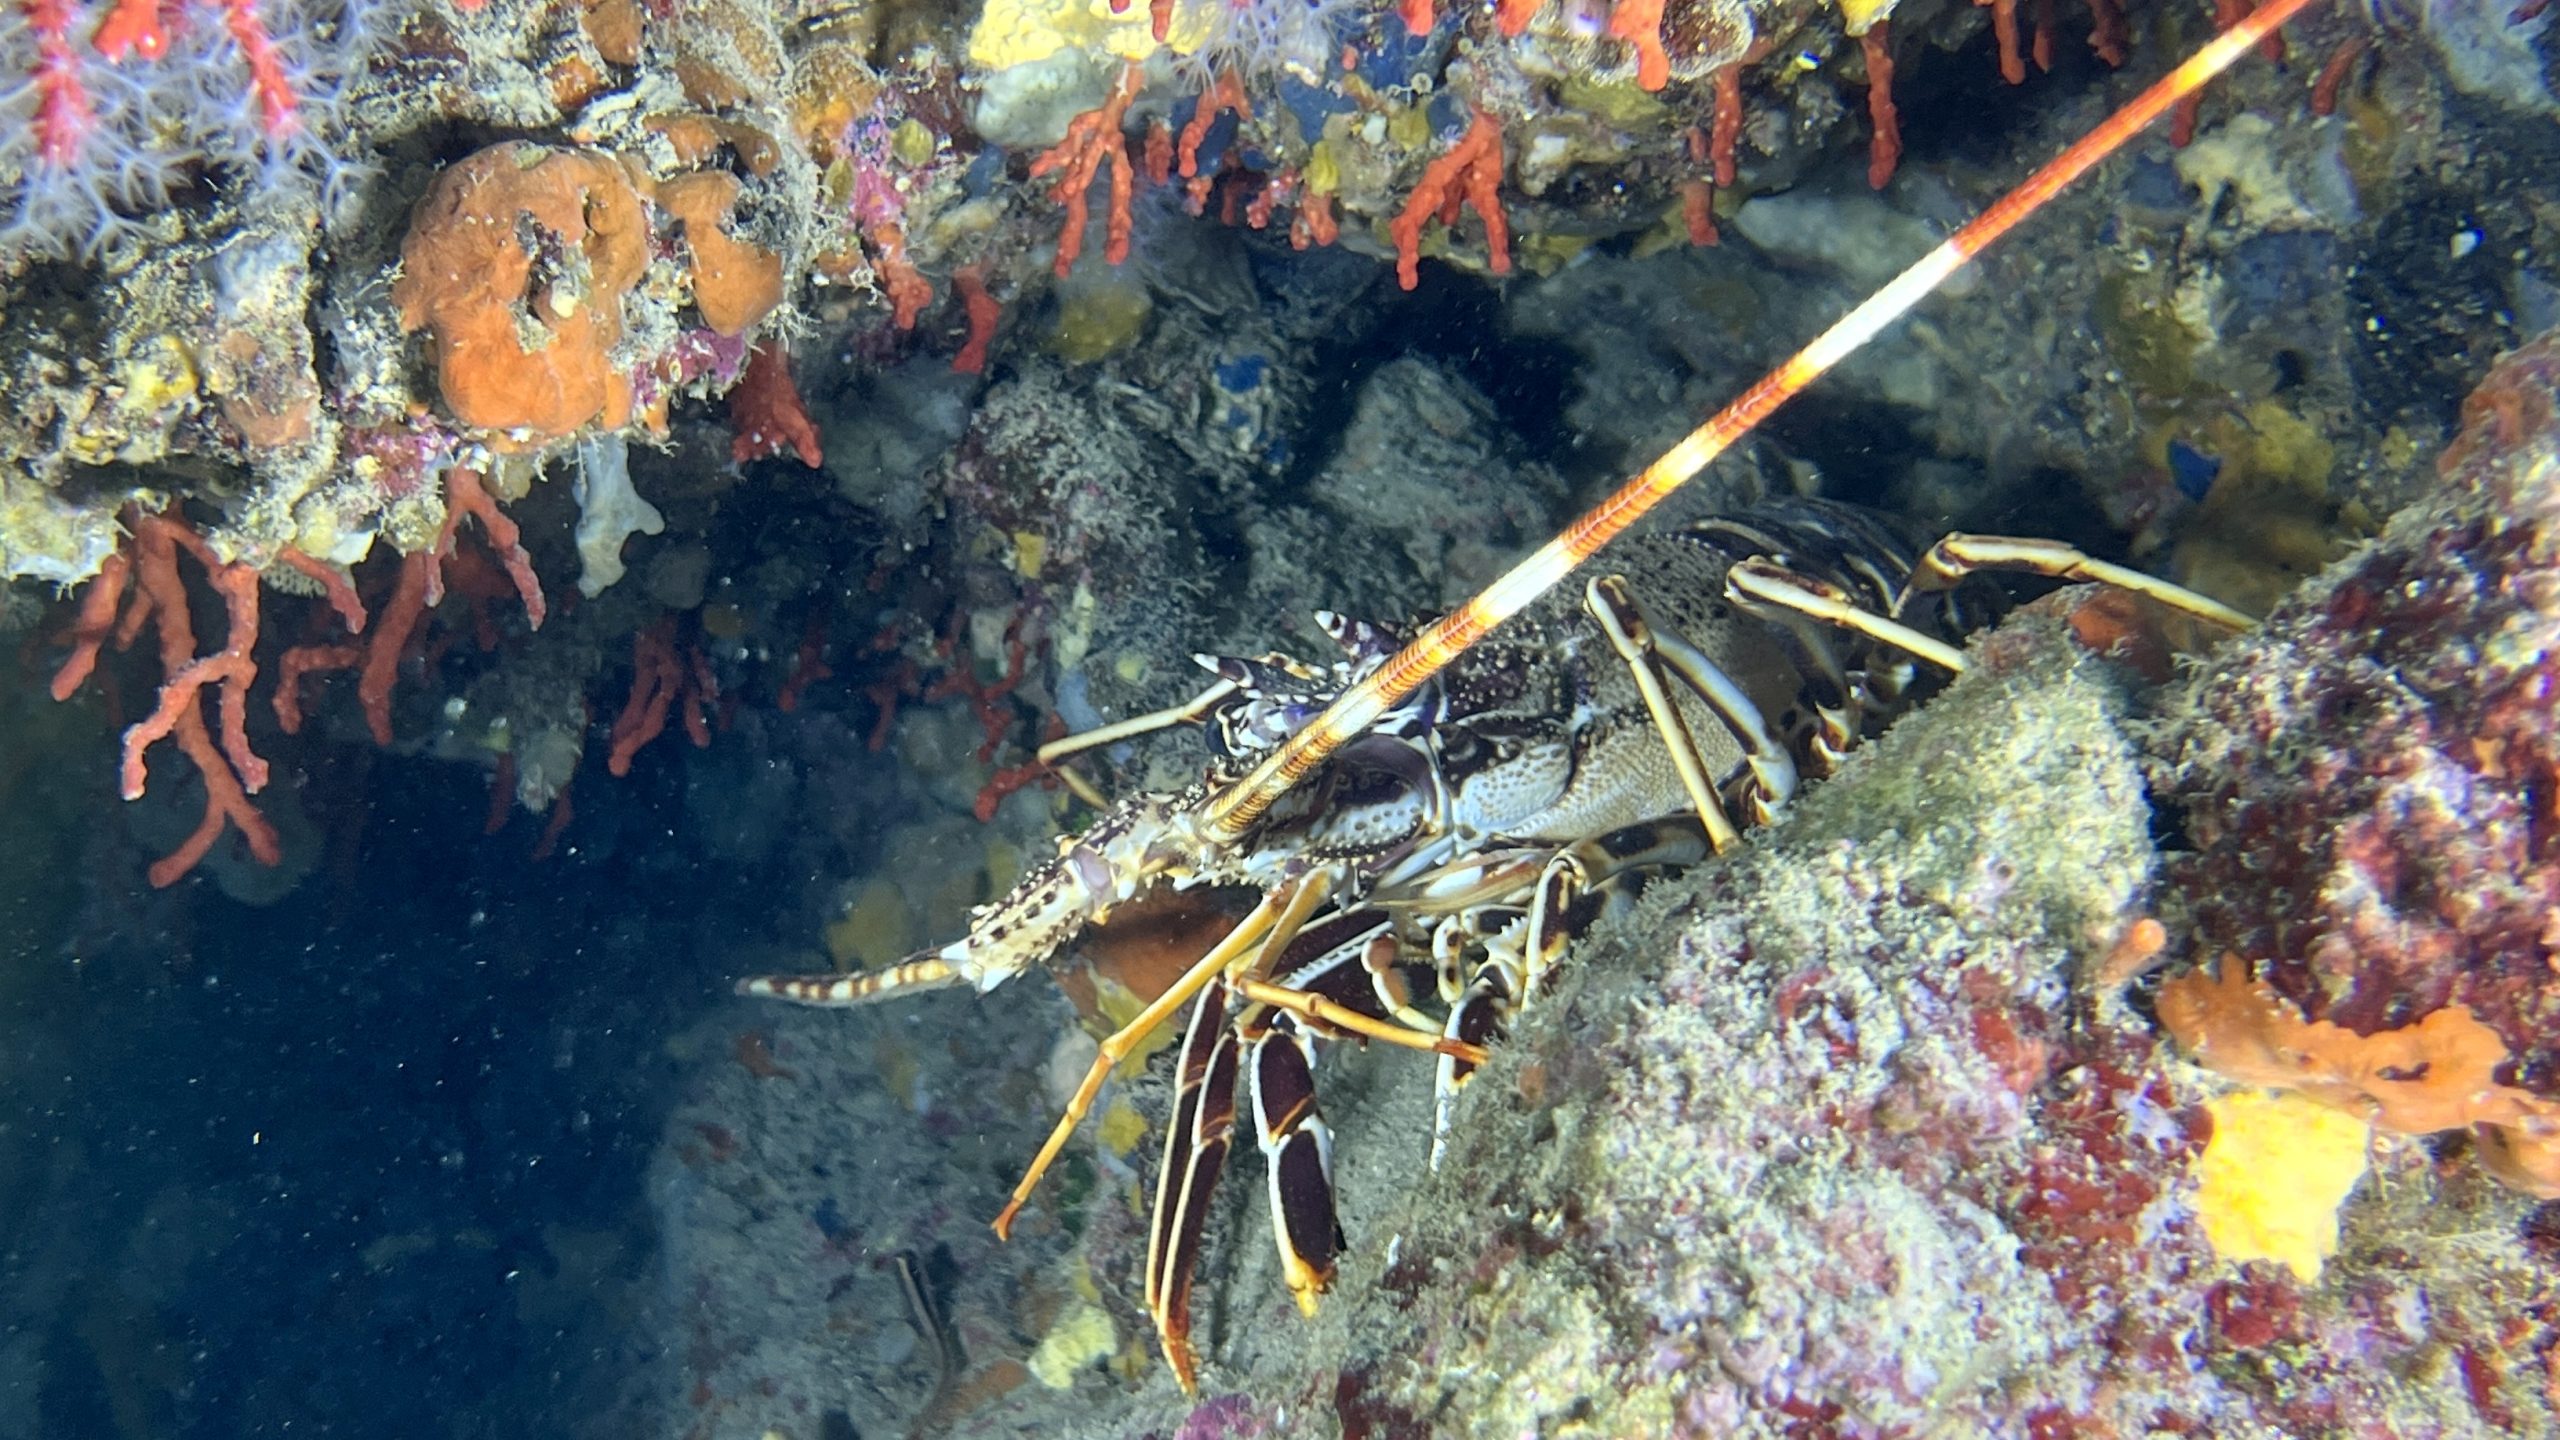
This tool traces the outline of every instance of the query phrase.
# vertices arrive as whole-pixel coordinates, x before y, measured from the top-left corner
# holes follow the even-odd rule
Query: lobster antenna
[[[2271,0],[2220,34],[1928,253],[1466,604],[1430,626],[1377,670],[1346,691],[1241,780],[1204,804],[1202,816],[1208,839],[1232,843],[1313,768],[1502,623],[1541,596],[1797,394],[1914,307],[1964,265],[2299,13],[2312,0]]]

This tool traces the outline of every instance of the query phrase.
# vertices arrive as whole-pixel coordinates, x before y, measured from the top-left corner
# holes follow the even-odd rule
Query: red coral
[[[711,733],[705,708],[719,699],[719,689],[705,657],[694,646],[676,649],[674,620],[671,616],[634,635],[632,689],[610,733],[608,772],[617,777],[628,775],[634,755],[662,733],[671,707],[681,702],[682,722],[690,740],[698,748],[708,747]]]
[[[1428,164],[1407,203],[1389,227],[1398,255],[1397,273],[1400,286],[1407,291],[1417,287],[1420,237],[1424,223],[1436,213],[1444,225],[1455,224],[1461,203],[1473,206],[1485,225],[1489,269],[1497,276],[1510,273],[1507,222],[1497,193],[1504,163],[1500,126],[1494,117],[1478,109],[1465,135],[1448,151]]]
[[[973,264],[957,270],[952,279],[961,296],[968,325],[968,340],[954,358],[952,368],[956,373],[983,374],[1002,308],[984,284],[983,267]]]
[[[1106,228],[1105,260],[1114,266],[1126,259],[1133,227],[1130,208],[1135,183],[1123,127],[1127,110],[1143,86],[1144,72],[1138,61],[1126,62],[1103,105],[1073,117],[1063,140],[1036,158],[1028,173],[1031,180],[1057,174],[1052,193],[1066,208],[1053,271],[1061,279],[1069,274],[1081,252],[1088,215],[1088,191],[1099,170],[1108,162],[1111,172]]]
[[[223,560],[174,510],[166,514],[134,513],[127,550],[112,557],[91,582],[74,622],[72,652],[53,678],[51,694],[65,700],[93,671],[99,647],[112,628],[120,649],[130,645],[147,623],[157,630],[164,680],[153,712],[125,733],[119,790],[128,801],[143,795],[148,778],[146,752],[156,742],[170,738],[197,769],[206,787],[205,812],[195,832],[148,870],[154,887],[170,886],[202,860],[226,828],[237,828],[254,858],[267,865],[281,864],[281,844],[274,829],[247,799],[268,780],[268,766],[251,748],[246,731],[246,695],[258,672],[253,652],[259,630],[259,582],[256,566]],[[227,610],[224,648],[199,657],[189,601],[176,561],[181,549],[200,563]],[[203,714],[203,691],[216,689],[221,740],[218,746]],[[132,603],[115,619],[131,585]]]
[[[767,344],[751,350],[742,377],[729,394],[733,462],[742,464],[791,450],[804,465],[816,469],[824,462],[820,440],[791,375],[787,357],[776,345]]]
[[[1901,152],[1898,115],[1891,93],[1894,66],[1891,54],[1891,22],[1879,19],[1859,38],[1868,76],[1868,104],[1873,129],[1870,147],[1869,180],[1872,188],[1881,189],[1890,180]]]

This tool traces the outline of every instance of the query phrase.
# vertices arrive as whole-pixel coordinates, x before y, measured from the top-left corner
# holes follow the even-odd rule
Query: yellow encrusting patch
[[[1118,1344],[1117,1331],[1108,1313],[1094,1304],[1080,1300],[1074,1303],[1044,1337],[1028,1363],[1033,1374],[1045,1387],[1055,1390],[1071,1389],[1078,1372],[1113,1353]]]
[[[1146,1135],[1149,1127],[1143,1116],[1124,1098],[1115,1100],[1100,1119],[1100,1137],[1112,1155],[1125,1157]]]
[[[1898,0],[1838,0],[1845,32],[1852,37],[1863,36],[1878,21],[1889,18]]]
[[[1156,50],[1150,6],[1133,2],[1115,15],[1108,0],[989,0],[969,36],[968,57],[974,65],[994,71],[1040,61],[1066,49],[1086,49],[1125,59],[1142,59]],[[1211,12],[1197,3],[1177,3],[1167,34],[1167,48],[1188,55],[1206,39]]]
[[[2287,1265],[2305,1284],[2317,1280],[2324,1261],[2338,1249],[2338,1211],[2366,1170],[2370,1128],[2363,1120],[2297,1093],[2239,1092],[2206,1103],[2214,1125],[2212,1137],[2194,1165],[2199,1191],[2195,1206],[2207,1237],[2217,1253],[2228,1261],[2273,1260]]]

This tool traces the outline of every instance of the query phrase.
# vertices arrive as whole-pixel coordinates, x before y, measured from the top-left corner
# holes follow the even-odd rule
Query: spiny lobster
[[[2263,40],[2310,1],[2273,0],[2234,25],[1894,280],[1468,604],[1413,635],[1325,616],[1345,658],[1323,669],[1281,655],[1207,660],[1218,679],[1188,703],[1043,747],[1044,761],[1156,728],[1203,725],[1216,756],[1201,779],[1178,791],[1127,796],[974,918],[969,935],[880,971],[841,977],[769,976],[740,982],[742,994],[844,1007],[966,982],[984,991],[1056,956],[1116,907],[1163,887],[1248,886],[1259,903],[1172,986],[1102,1044],[1082,1084],[994,1224],[1004,1236],[1118,1064],[1188,1004],[1144,1290],[1168,1362],[1186,1391],[1196,1384],[1188,1299],[1211,1193],[1247,1107],[1266,1166],[1276,1241],[1289,1287],[1308,1311],[1330,1283],[1343,1241],[1332,1206],[1330,1137],[1314,1105],[1313,1040],[1354,1035],[1436,1054],[1443,1134],[1455,1094],[1513,1010],[1533,999],[1575,930],[1626,881],[1724,849],[1935,681],[1965,664],[1956,644],[1982,612],[1964,581],[2003,568],[2116,585],[2233,629],[2248,617],[2170,585],[2049,542],[1953,535],[1922,551],[1871,515],[1813,501],[1765,507],[1628,543],[1615,568],[1567,599],[1556,585],[1752,428],[2062,189]]]

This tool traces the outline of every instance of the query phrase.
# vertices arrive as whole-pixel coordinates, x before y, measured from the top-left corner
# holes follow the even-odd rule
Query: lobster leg
[[[2101,584],[2124,590],[2219,627],[2237,631],[2248,628],[2255,622],[2241,613],[2197,593],[2154,576],[2093,557],[2058,541],[1958,534],[1946,535],[1925,554],[1910,578],[1912,592],[1947,590],[1971,575],[1988,570],[2018,571],[2067,580]]]
[[[1444,1034],[1480,1049],[1500,1033],[1510,1014],[1541,995],[1572,937],[1588,927],[1599,900],[1626,893],[1630,876],[1698,863],[1709,853],[1709,842],[1698,828],[1682,823],[1664,822],[1620,831],[1557,853],[1538,877],[1527,915],[1486,941],[1487,954],[1465,991],[1451,1006]],[[1436,1074],[1434,1131],[1430,1165],[1436,1170],[1444,1157],[1458,1096],[1481,1062],[1444,1052]]]
[[[1187,1392],[1195,1382],[1196,1353],[1190,1342],[1189,1300],[1211,1198],[1232,1140],[1240,1056],[1249,1082],[1257,1137],[1264,1154],[1274,1235],[1287,1284],[1307,1314],[1331,1283],[1343,1239],[1333,1206],[1330,1133],[1317,1111],[1312,1066],[1316,1037],[1349,1034],[1386,1038],[1413,1035],[1425,1049],[1445,1044],[1435,1034],[1408,1032],[1391,1018],[1407,1009],[1412,967],[1401,963],[1391,917],[1375,909],[1338,913],[1265,945],[1245,974],[1212,979],[1200,993],[1186,1031],[1150,1230],[1145,1295],[1164,1353]],[[1252,978],[1267,969],[1276,947],[1280,984]],[[1240,998],[1256,1007],[1231,1020],[1228,1010]]]
[[[1699,698],[1743,747],[1745,760],[1753,774],[1754,788],[1751,796],[1754,823],[1767,824],[1797,789],[1798,772],[1791,753],[1770,733],[1761,710],[1724,670],[1674,629],[1653,626],[1646,620],[1623,581],[1613,576],[1591,582],[1589,601],[1594,606],[1624,607],[1624,614],[1614,623],[1604,618],[1603,624],[1615,645],[1623,632],[1631,640],[1641,636],[1643,653],[1631,654],[1622,645],[1620,653],[1633,666],[1657,661]]]
[[[1589,872],[1574,850],[1556,853],[1538,878],[1527,915],[1487,942],[1487,955],[1466,990],[1450,1010],[1444,1034],[1483,1053],[1483,1047],[1500,1034],[1512,1012],[1524,1006],[1542,986],[1575,932],[1567,917],[1589,885]],[[1444,1052],[1437,1066],[1431,1166],[1436,1171],[1444,1157],[1458,1097],[1482,1062]]]
[[[1047,742],[1036,750],[1037,760],[1053,766],[1063,758],[1126,739],[1196,721],[1241,688],[1231,680],[1221,679],[1188,701]]]
[[[1050,767],[1079,798],[1099,811],[1108,808],[1108,801],[1089,781],[1060,762],[1065,758],[1129,738],[1196,721],[1237,692],[1235,683],[1222,679],[1186,702],[1060,738],[1040,745],[1034,755],[1039,763]]]
[[[1331,1134],[1317,1110],[1312,1070],[1314,1051],[1312,1040],[1288,1013],[1279,1013],[1250,1037],[1251,1091],[1258,1138],[1265,1158],[1270,1216],[1285,1280],[1303,1315],[1314,1316],[1320,1296],[1330,1288],[1345,1240],[1335,1211],[1331,1172]]]
[[[1321,900],[1326,888],[1309,876],[1270,893],[1186,974],[1124,1027],[1103,1040],[1083,1082],[993,1224],[999,1239],[1009,1239],[1013,1222],[1093,1104],[1109,1072],[1187,1002],[1207,988],[1259,940],[1265,947],[1285,944]]]
[[[1727,587],[1732,600],[1756,613],[1783,612],[1842,628],[1920,657],[1954,674],[1967,668],[1961,650],[1864,607],[1840,587],[1757,558],[1737,562],[1727,574]]]
[[[1223,982],[1213,976],[1195,1001],[1180,1055],[1175,1095],[1151,1218],[1144,1298],[1159,1335],[1160,1348],[1186,1395],[1196,1393],[1196,1351],[1191,1343],[1189,1300],[1210,1204],[1233,1136],[1240,1046],[1228,1013],[1229,994]]]
[[[1655,672],[1653,632],[1636,607],[1621,576],[1597,576],[1586,585],[1586,606],[1628,667],[1687,793],[1715,849],[1721,854],[1739,844],[1739,832],[1722,803],[1713,780],[1706,775],[1695,738]]]

